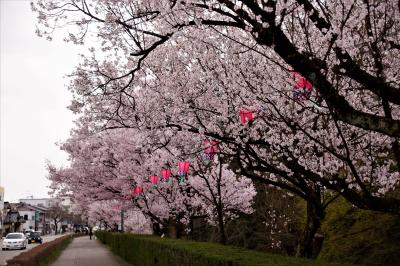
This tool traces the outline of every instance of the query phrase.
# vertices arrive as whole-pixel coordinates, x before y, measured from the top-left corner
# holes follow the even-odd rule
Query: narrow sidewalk
[[[74,238],[71,244],[64,250],[59,258],[51,266],[92,266],[90,265],[98,266],[127,266],[130,265],[126,263],[121,259],[112,254],[110,250],[108,250],[106,246],[102,245],[98,240],[90,240],[88,236]]]

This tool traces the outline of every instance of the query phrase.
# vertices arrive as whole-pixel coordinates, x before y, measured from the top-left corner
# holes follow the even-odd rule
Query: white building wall
[[[25,216],[26,214],[28,219],[21,225],[21,230],[24,231],[22,230],[28,231],[32,229],[34,230],[35,228],[35,220],[34,222],[35,211],[19,211],[20,215],[25,218]]]

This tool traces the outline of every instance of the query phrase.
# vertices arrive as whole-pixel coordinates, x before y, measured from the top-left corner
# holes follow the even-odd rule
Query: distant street
[[[0,250],[0,265],[6,265],[6,261],[16,256],[21,253],[29,250],[40,244],[33,243],[28,245],[26,250],[4,250],[6,251]],[[50,235],[48,236],[43,236],[43,242],[49,242],[59,237],[64,236],[62,235]],[[0,245],[2,244],[2,240],[0,240]]]

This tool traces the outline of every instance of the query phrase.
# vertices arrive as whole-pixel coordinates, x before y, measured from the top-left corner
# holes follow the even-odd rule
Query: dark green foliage
[[[127,234],[104,232],[96,232],[97,237],[105,244],[110,246],[112,251],[133,265],[138,266],[154,266],[152,265],[168,266],[172,265],[177,266],[258,266],[289,266],[287,265],[299,266],[308,265],[306,266],[321,265],[345,265],[303,259],[299,259],[266,253],[253,251],[231,246],[224,246],[219,244],[157,237],[156,236]]]
[[[326,236],[319,258],[331,261],[335,260],[368,265],[383,265],[388,266],[400,265],[400,217],[387,214],[370,211],[361,210],[352,206],[341,198],[329,206],[327,210],[327,215],[322,226],[322,230]]]
[[[250,249],[288,255],[294,255],[296,247],[297,239],[303,226],[298,219],[299,213],[297,205],[299,199],[290,196],[285,192],[253,180],[257,193],[254,199],[253,207],[255,211],[251,214],[247,215],[242,215],[237,219],[228,222],[226,226],[227,242],[230,245],[238,246]]]

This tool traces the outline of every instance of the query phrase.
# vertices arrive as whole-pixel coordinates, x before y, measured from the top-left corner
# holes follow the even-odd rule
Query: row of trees
[[[400,2],[371,0],[346,1],[290,0],[223,0],[67,1],[40,1],[32,7],[39,15],[39,35],[51,37],[55,28],[67,27],[69,32],[66,40],[82,45],[87,38],[98,38],[98,47],[93,47],[71,76],[70,89],[75,97],[69,108],[80,115],[71,138],[61,147],[70,154],[71,165],[64,170],[49,165],[51,179],[55,190],[71,194],[85,206],[100,200],[128,201],[132,189],[162,168],[173,168],[180,160],[190,160],[191,167],[186,184],[162,184],[156,189],[148,189],[144,198],[133,198],[133,205],[154,223],[166,226],[170,221],[187,223],[193,215],[204,214],[219,227],[221,242],[225,242],[223,223],[239,214],[252,212],[251,203],[256,191],[251,180],[274,186],[307,201],[307,224],[302,235],[297,255],[311,256],[313,239],[325,214],[326,207],[340,195],[359,208],[400,214],[400,200],[390,192],[398,186],[400,159],[399,139],[400,135],[399,24]],[[218,142],[218,156],[212,161],[204,161],[203,152],[205,139]],[[299,88],[293,78],[293,72],[306,78],[313,88],[298,98]],[[239,112],[252,114],[241,121]]]

